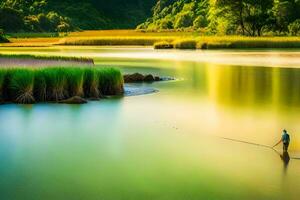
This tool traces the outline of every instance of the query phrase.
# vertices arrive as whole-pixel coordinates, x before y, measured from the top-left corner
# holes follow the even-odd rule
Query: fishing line
[[[221,137],[222,139],[231,141],[239,143],[243,143],[246,144],[260,147],[269,149],[274,151],[279,155],[281,156],[280,152],[271,146],[261,144],[257,143],[249,142],[235,139],[223,137]],[[300,160],[300,158],[296,157],[290,157],[290,159],[296,160]]]

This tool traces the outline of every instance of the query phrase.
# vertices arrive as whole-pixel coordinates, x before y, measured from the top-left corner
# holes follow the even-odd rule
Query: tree
[[[184,28],[189,27],[193,25],[193,20],[191,14],[188,12],[184,12],[186,13],[181,13],[176,16],[174,28]]]
[[[208,21],[207,20],[204,16],[200,15],[194,20],[193,25],[193,27],[196,29],[200,28],[204,28],[208,25]]]
[[[161,20],[160,23],[159,28],[162,29],[173,29],[173,23],[171,19],[165,18]]]
[[[2,29],[0,29],[0,43],[1,43],[9,42],[10,41],[6,38],[4,34],[4,30]]]
[[[242,35],[260,36],[262,34],[262,30],[268,25],[270,24],[271,16],[272,16],[273,0],[216,0],[213,6],[215,6],[217,10],[217,17],[220,17],[225,14],[232,23],[237,25],[237,33],[240,28]]]
[[[225,13],[230,16],[231,21],[240,26],[243,35],[245,35],[244,15],[245,9],[245,4],[244,0],[216,0],[215,2],[215,6],[221,11],[217,14],[223,15]]]
[[[298,19],[296,20],[290,24],[289,25],[288,27],[290,35],[295,36],[300,36],[300,19]]]
[[[0,10],[0,28],[3,29],[8,32],[14,32],[18,31],[23,28],[23,20],[21,15],[20,12],[17,11],[11,8],[3,8],[1,9]]]

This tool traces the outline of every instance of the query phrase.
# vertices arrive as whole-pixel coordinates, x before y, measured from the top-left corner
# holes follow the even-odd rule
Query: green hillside
[[[140,29],[155,30],[177,29],[192,30],[200,30],[206,34],[231,35],[237,35],[235,34],[252,36],[271,35],[300,35],[300,0],[234,0],[159,0],[153,10],[153,15],[137,27]]]
[[[151,9],[155,4],[156,0],[74,0],[2,0],[0,3],[0,28],[7,32],[53,32],[60,31],[62,32],[79,29],[107,29],[130,28],[134,28],[139,24],[146,20],[145,19],[151,15]]]

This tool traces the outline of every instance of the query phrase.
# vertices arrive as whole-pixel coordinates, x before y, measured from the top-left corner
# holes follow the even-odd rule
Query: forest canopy
[[[146,20],[145,19],[151,15],[151,9],[157,0],[73,0],[0,0],[0,29],[2,29],[6,32],[64,32],[81,29],[106,29],[129,28],[134,28],[139,24]]]
[[[153,16],[138,26],[138,29],[157,30],[175,29],[196,30],[200,30],[207,34],[230,35],[245,35],[250,36],[273,35],[300,35],[300,0],[217,0],[159,0],[153,9]]]
[[[131,29],[136,28],[151,31],[170,30],[183,31],[199,31],[204,34],[211,35],[242,35],[251,36],[274,35],[291,35],[295,36],[300,35],[300,0],[108,0],[5,0],[1,0],[0,5],[0,28],[6,32],[10,33],[17,32],[65,32],[77,30],[121,29]]]

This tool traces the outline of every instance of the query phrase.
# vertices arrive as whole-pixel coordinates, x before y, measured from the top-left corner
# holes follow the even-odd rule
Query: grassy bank
[[[179,38],[173,41],[164,41],[165,44],[163,47],[160,42],[154,44],[154,48],[159,49],[163,49],[165,45],[167,47],[172,46],[176,49],[237,49],[260,48],[300,48],[300,38],[298,37],[241,37],[227,36],[227,37],[205,36],[207,37],[185,38]]]
[[[231,49],[264,48],[300,48],[300,37],[252,37],[230,36],[203,36],[198,32],[171,31],[153,32],[147,32],[132,30],[102,30],[100,31],[86,31],[69,33],[68,36],[62,37],[28,38],[11,38],[11,43],[4,44],[4,46],[40,46],[63,45],[85,45],[108,46],[153,46],[157,49],[168,49],[172,48],[183,49]]]
[[[40,32],[42,33],[38,32],[21,32],[19,33],[7,33],[6,35],[10,38],[48,38],[64,36],[65,35],[55,32]]]
[[[10,102],[22,104],[40,102],[57,102],[75,96],[79,96],[85,98],[99,98],[105,95],[117,95],[123,93],[123,77],[120,71],[113,68],[109,68],[65,67],[49,67],[47,68],[16,68],[0,69],[0,98],[1,102]]]
[[[77,62],[82,63],[89,63],[93,64],[94,62],[95,61],[91,58],[79,57],[73,57],[55,56],[49,56],[35,55],[17,54],[0,54],[0,60],[1,58],[12,59],[22,59],[39,60],[46,60],[63,61]]]
[[[151,46],[157,42],[162,41],[172,42],[175,38],[155,37],[126,37],[122,36],[124,37],[89,37],[87,38],[83,37],[65,38],[59,41],[58,45],[75,45],[82,46],[86,45],[93,46]]]

